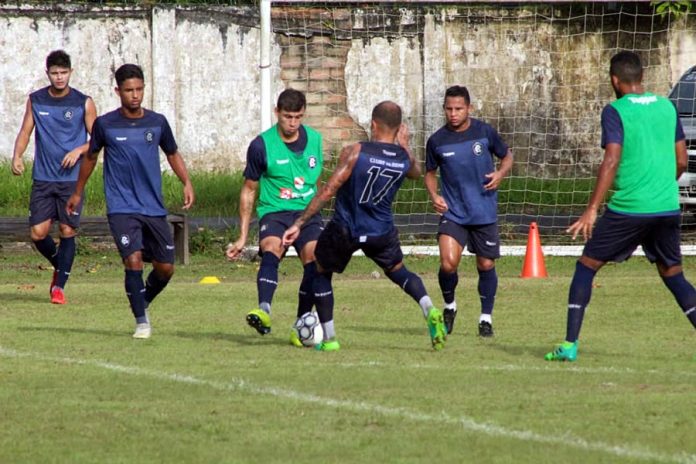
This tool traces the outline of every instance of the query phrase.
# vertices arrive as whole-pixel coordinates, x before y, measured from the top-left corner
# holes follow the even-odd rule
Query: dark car
[[[692,210],[696,211],[696,66],[693,66],[681,76],[679,80],[669,94],[669,98],[674,104],[677,109],[685,133],[688,157],[688,164],[687,171],[680,177],[679,182],[680,202],[685,210]]]

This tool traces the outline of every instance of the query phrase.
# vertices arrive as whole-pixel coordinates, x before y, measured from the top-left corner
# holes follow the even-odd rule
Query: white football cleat
[[[140,323],[136,324],[136,328],[132,338],[139,339],[147,339],[151,337],[151,327],[149,323]]]

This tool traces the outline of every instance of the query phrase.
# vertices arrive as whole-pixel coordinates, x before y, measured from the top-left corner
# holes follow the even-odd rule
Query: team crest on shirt
[[[151,144],[154,140],[154,132],[151,130],[149,129],[144,132],[144,136],[145,140],[148,144]]]
[[[127,246],[130,244],[130,240],[129,236],[125,234],[120,237],[120,241],[123,246]]]
[[[311,156],[308,161],[308,165],[310,169],[314,169],[317,165],[317,160],[315,156]]]
[[[294,180],[294,185],[295,189],[300,190],[304,187],[305,182],[303,177],[295,177]]]
[[[472,152],[473,150],[474,155],[479,156],[483,153],[483,144],[479,142],[475,142],[472,147]]]
[[[69,109],[68,109],[64,111],[63,116],[65,120],[71,120],[73,117],[73,111]]]

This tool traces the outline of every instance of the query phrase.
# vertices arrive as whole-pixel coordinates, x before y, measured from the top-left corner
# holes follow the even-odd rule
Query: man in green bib
[[[259,223],[259,252],[261,263],[257,276],[258,306],[246,315],[247,323],[263,336],[271,332],[271,307],[273,296],[278,284],[278,267],[287,250],[282,244],[282,237],[286,229],[292,225],[315,195],[323,164],[322,139],[319,133],[302,123],[306,107],[306,98],[302,92],[292,89],[286,89],[279,95],[275,111],[278,123],[262,133],[251,142],[247,152],[247,164],[243,175],[245,179],[240,196],[240,238],[227,246],[226,257],[232,260],[239,257],[246,244],[254,203],[258,192],[257,214]],[[320,214],[316,214],[302,229],[299,239],[293,244],[304,267],[303,279],[300,285],[297,318],[311,310],[313,305],[312,282],[316,272],[314,249],[323,225]],[[297,346],[303,346],[292,329],[290,342]]]
[[[581,233],[586,241],[582,256],[578,261],[569,292],[566,340],[553,351],[546,354],[545,359],[551,361],[575,361],[577,357],[578,338],[586,307],[590,301],[593,279],[597,271],[608,261],[620,262],[629,258],[640,244],[648,259],[656,265],[658,273],[691,323],[696,329],[696,290],[685,278],[682,268],[680,245],[680,212],[677,180],[687,167],[687,155],[684,133],[675,108],[669,100],[645,91],[642,84],[643,70],[639,56],[631,52],[624,51],[612,56],[609,75],[618,100],[606,106],[601,115],[602,133],[601,144],[605,152],[594,189],[585,212],[567,231],[575,238]],[[597,221],[597,211],[612,185],[615,192],[611,198],[602,217]]]

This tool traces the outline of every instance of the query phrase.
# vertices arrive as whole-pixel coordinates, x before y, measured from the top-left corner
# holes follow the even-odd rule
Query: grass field
[[[281,265],[281,282],[275,298],[273,334],[261,338],[244,324],[244,314],[255,305],[255,264],[229,265],[222,260],[194,256],[192,266],[179,267],[172,283],[152,306],[153,338],[142,342],[131,339],[133,325],[123,288],[123,272],[114,251],[79,255],[67,290],[68,306],[59,307],[48,304],[49,271],[35,253],[9,254],[0,250],[0,463],[159,463],[164,462],[221,463],[259,462],[538,463],[696,462],[696,441],[693,432],[696,403],[696,349],[694,331],[643,257],[601,270],[586,319],[576,364],[548,364],[541,357],[564,337],[566,296],[574,261],[568,258],[547,258],[548,280],[520,280],[521,258],[507,257],[499,261],[500,286],[494,318],[496,338],[484,341],[475,336],[478,309],[472,258],[463,259],[458,301],[461,313],[443,352],[432,352],[424,322],[416,305],[385,278],[370,278],[375,265],[356,257],[345,274],[335,279],[337,331],[343,350],[324,354],[287,345],[288,330],[293,321],[300,267],[295,258]],[[434,258],[406,258],[410,268],[421,273],[436,302],[440,302]],[[205,275],[216,275],[223,283],[207,286],[196,283]],[[696,279],[696,259],[686,259],[686,274]]]

